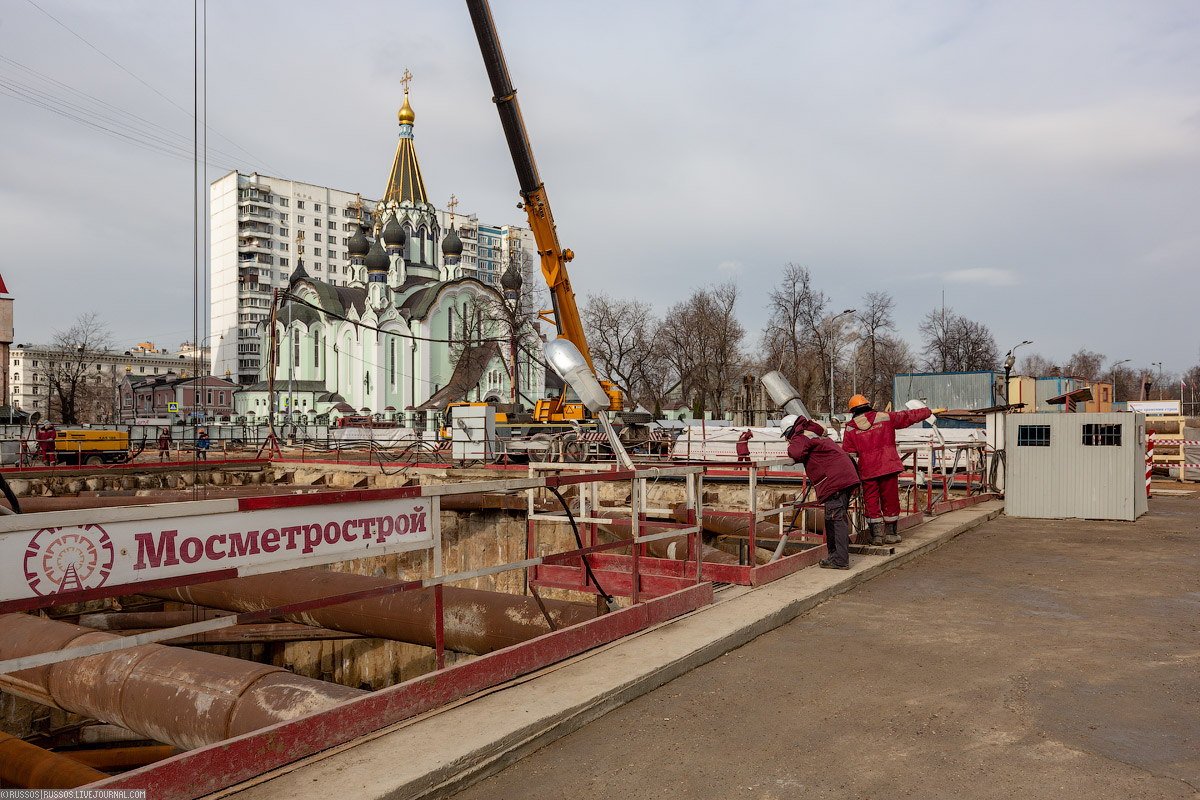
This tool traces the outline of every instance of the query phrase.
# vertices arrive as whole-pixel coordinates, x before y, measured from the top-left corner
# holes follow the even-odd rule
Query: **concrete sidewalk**
[[[226,792],[244,800],[288,799],[313,794],[367,798],[443,797],[495,772],[621,705],[784,624],[826,600],[912,560],[1000,514],[1003,502],[992,501],[943,515],[907,532],[892,556],[853,556],[851,571],[806,569],[756,590],[733,586],[718,593],[716,604],[443,709],[323,753]]]

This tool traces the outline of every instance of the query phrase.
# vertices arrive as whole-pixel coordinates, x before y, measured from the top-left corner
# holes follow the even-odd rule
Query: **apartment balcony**
[[[245,253],[239,252],[238,257],[238,261],[239,265],[255,264],[274,265],[274,257],[263,253]]]
[[[238,216],[239,221],[252,220],[265,220],[273,218],[273,213],[271,209],[254,206],[240,209]]]
[[[239,239],[238,248],[239,256],[245,252],[273,254],[273,248],[268,246],[269,242],[261,239]]]
[[[273,226],[255,220],[238,223],[239,235],[251,235],[255,234],[262,235],[271,235],[273,232]]]

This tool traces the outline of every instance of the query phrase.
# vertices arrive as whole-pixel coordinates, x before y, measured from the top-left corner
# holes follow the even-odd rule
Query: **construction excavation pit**
[[[202,797],[710,604],[722,586],[759,586],[808,566],[825,556],[822,511],[803,472],[786,460],[639,463],[630,470],[614,463],[542,463],[465,468],[442,464],[393,470],[343,457],[336,463],[302,462],[285,450],[279,458],[202,464],[63,467],[9,474],[13,513],[0,517],[3,576],[0,623],[0,783],[17,788],[148,788],[155,797]],[[977,451],[948,473],[914,467],[906,476],[904,529],[939,511],[989,499]],[[862,500],[856,500],[855,552],[874,549],[859,542]]]

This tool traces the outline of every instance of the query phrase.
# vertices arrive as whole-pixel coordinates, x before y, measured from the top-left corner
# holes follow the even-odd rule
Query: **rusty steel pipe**
[[[390,579],[309,569],[224,580],[145,593],[152,597],[241,612],[259,610],[397,584]],[[550,632],[545,619],[534,598],[498,592],[446,586],[443,591],[445,649],[479,656]],[[434,589],[415,589],[281,616],[290,622],[435,647]],[[558,629],[595,618],[594,604],[543,599],[545,606]]]
[[[210,744],[362,696],[363,691],[295,675],[281,668],[207,653],[156,644],[145,645],[0,675],[0,689],[30,700],[127,728],[148,738],[188,749]],[[0,660],[122,638],[116,635],[25,614],[0,615]]]
[[[194,607],[190,609],[172,611],[118,612],[84,614],[79,617],[79,625],[98,630],[118,630],[167,628],[230,615],[232,612]]]
[[[4,733],[0,732],[0,784],[8,788],[35,789],[70,789],[86,785],[110,777],[104,773],[93,768]]]
[[[84,750],[73,750],[63,751],[61,755],[80,764],[97,769],[113,769],[124,770],[142,766],[168,758],[179,753],[179,749],[169,745],[146,745],[144,746],[101,748]]]

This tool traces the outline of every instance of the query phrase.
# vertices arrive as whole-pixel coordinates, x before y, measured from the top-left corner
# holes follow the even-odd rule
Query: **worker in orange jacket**
[[[926,407],[904,411],[878,412],[873,409],[865,396],[856,395],[848,402],[853,419],[842,428],[842,446],[846,452],[857,457],[858,467],[862,482],[867,519],[871,528],[873,545],[894,544],[903,541],[897,529],[900,512],[898,478],[902,465],[896,445],[895,431],[913,425],[930,417],[933,412]]]

